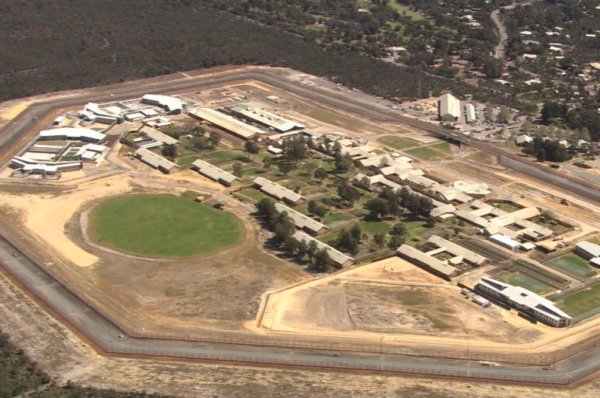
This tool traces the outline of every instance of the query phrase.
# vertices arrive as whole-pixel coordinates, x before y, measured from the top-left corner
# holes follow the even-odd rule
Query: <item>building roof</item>
[[[216,181],[222,180],[230,184],[239,178],[203,160],[198,159],[191,164],[196,167],[200,173]]]
[[[143,148],[139,148],[135,153],[143,162],[147,163],[156,168],[162,168],[168,171],[178,166],[176,164],[157,154],[147,149]]]
[[[595,257],[600,257],[600,245],[594,244],[590,242],[586,241],[584,241],[576,244],[577,248],[582,250],[590,255],[590,256]]]
[[[434,235],[429,238],[428,242],[432,243],[450,253],[456,256],[462,256],[466,260],[474,264],[479,265],[483,263],[487,260],[485,257],[471,251],[461,246],[456,244],[436,235]]]
[[[208,122],[223,128],[245,139],[249,139],[259,134],[266,134],[266,132],[258,128],[242,122],[230,116],[211,108],[199,108],[190,112],[190,114],[198,118],[208,121]]]
[[[342,265],[349,260],[354,260],[351,257],[312,237],[304,233],[298,231],[292,236],[299,241],[303,241],[308,244],[312,241],[316,242],[318,248],[327,250],[328,253],[331,260],[340,265]]]
[[[493,234],[488,238],[492,241],[509,247],[512,249],[517,249],[521,246],[520,242],[517,241],[513,239],[508,236],[500,234]]]
[[[470,196],[485,196],[490,194],[493,192],[489,188],[486,183],[474,183],[461,180],[458,180],[452,183],[452,187],[453,187],[461,191]]]
[[[378,167],[382,167],[390,165],[395,163],[395,160],[390,156],[386,154],[387,155],[374,156],[363,159],[359,161],[362,167],[371,167],[373,166]]]
[[[54,129],[41,131],[38,137],[52,137],[65,136],[69,139],[80,139],[84,138],[93,139],[99,141],[103,141],[106,137],[106,135],[90,129],[84,129],[68,127]]]
[[[458,270],[456,268],[438,260],[410,246],[404,244],[398,248],[397,252],[409,258],[410,259],[414,259],[426,265],[445,276],[449,277]]]
[[[520,145],[524,143],[529,143],[533,142],[533,138],[525,134],[524,134],[516,137],[515,140],[516,144]]]
[[[293,221],[297,228],[304,229],[317,233],[329,227],[303,214],[284,205],[279,203],[275,203],[275,209],[280,213],[287,212],[289,217]]]
[[[263,177],[256,177],[253,182],[258,185],[259,185],[261,190],[279,199],[285,199],[293,203],[295,203],[305,198],[299,194],[282,186],[271,181]]]
[[[117,119],[116,118],[121,115],[120,114],[116,114],[100,108],[99,104],[91,102],[87,104],[86,104],[84,108],[84,111],[91,113],[95,115],[108,117]]]
[[[467,104],[466,107],[466,119],[468,123],[476,121],[476,117],[475,108],[473,104]]]
[[[439,113],[441,117],[446,115],[450,115],[456,118],[460,118],[460,101],[455,97],[450,94],[444,94],[440,99],[440,105]]]
[[[174,111],[183,109],[185,103],[181,100],[171,96],[159,95],[147,94],[142,97],[142,102],[146,101],[151,103],[155,103],[166,109],[169,113]]]
[[[297,128],[302,129],[306,127],[299,123],[289,120],[257,107],[251,107],[242,103],[231,110],[258,122],[273,128],[281,132],[285,132]]]
[[[482,277],[479,283],[498,292],[507,299],[521,306],[530,308],[543,313],[550,318],[557,320],[564,318],[571,319],[569,315],[557,308],[554,303],[528,290],[521,287],[514,286],[485,277]]]
[[[168,145],[174,145],[180,143],[180,141],[165,134],[148,126],[144,126],[138,131],[144,134],[148,137],[158,142]]]

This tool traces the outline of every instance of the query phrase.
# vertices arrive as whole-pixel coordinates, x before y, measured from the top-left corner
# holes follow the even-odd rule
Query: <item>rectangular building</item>
[[[240,116],[249,118],[256,122],[280,132],[287,132],[294,129],[302,129],[306,127],[299,123],[281,117],[263,109],[249,106],[244,104],[241,104],[231,109],[233,110],[231,111]]]
[[[301,232],[296,232],[293,236],[296,240],[305,242],[307,245],[311,242],[315,242],[319,249],[325,249],[328,253],[331,260],[337,268],[342,268],[351,265],[354,259],[330,246],[312,237]]]
[[[177,170],[178,166],[174,163],[159,155],[147,149],[143,148],[139,148],[135,153],[138,158],[145,163],[167,174],[171,173],[172,170]]]
[[[306,198],[295,192],[271,181],[263,177],[256,177],[253,182],[260,190],[272,196],[289,204],[293,205],[297,205],[305,202]]]
[[[445,121],[457,121],[460,116],[460,101],[456,98],[450,94],[444,94],[438,102],[438,115],[440,120]]]
[[[279,203],[275,203],[275,209],[280,213],[286,212],[297,228],[301,229],[313,235],[318,235],[323,233],[328,230],[328,227],[321,223],[315,220],[310,217],[296,211],[286,206]]]
[[[228,187],[232,185],[236,181],[240,179],[237,177],[205,161],[198,159],[192,163],[192,168],[197,170],[201,174],[207,177]]]
[[[398,255],[419,266],[445,279],[450,280],[458,271],[456,268],[441,261],[437,260],[437,259],[410,246],[403,244],[397,251]]]
[[[244,139],[250,139],[258,135],[266,134],[266,132],[256,127],[252,126],[214,109],[208,108],[199,108],[190,112],[190,115],[198,119],[204,120],[209,123],[223,129]]]
[[[555,327],[565,327],[571,325],[572,321],[571,317],[556,307],[554,303],[526,289],[506,284],[487,277],[482,277],[475,289],[488,297],[495,299],[504,304],[516,309],[524,314],[548,325]]]

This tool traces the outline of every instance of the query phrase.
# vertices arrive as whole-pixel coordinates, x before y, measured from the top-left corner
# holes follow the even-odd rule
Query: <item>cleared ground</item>
[[[377,141],[392,148],[397,149],[404,149],[414,147],[419,145],[419,142],[416,141],[409,138],[390,136],[384,136],[386,137],[381,137],[377,139]]]
[[[404,151],[410,155],[426,161],[432,161],[449,160],[453,159],[451,157],[445,154],[440,151],[435,150],[430,147],[421,147],[417,148],[411,149]]]
[[[169,195],[156,195],[137,194],[122,196],[108,200],[95,207],[90,214],[89,234],[93,241],[111,248],[129,253],[157,257],[187,257],[208,253],[240,243],[243,238],[242,225],[233,214],[181,197]]]
[[[592,310],[600,306],[600,284],[598,284],[574,294],[568,296],[564,298],[564,305],[561,310],[574,317]]]

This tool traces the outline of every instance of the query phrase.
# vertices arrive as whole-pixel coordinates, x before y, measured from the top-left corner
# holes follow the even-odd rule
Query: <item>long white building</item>
[[[460,102],[457,98],[450,94],[444,94],[438,102],[438,115],[441,121],[456,121],[459,119],[461,111],[460,110]]]

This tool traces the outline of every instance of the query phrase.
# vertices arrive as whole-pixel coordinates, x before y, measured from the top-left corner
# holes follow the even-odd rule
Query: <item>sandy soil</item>
[[[26,353],[59,384],[69,381],[82,386],[121,390],[144,390],[150,393],[188,397],[211,398],[277,398],[284,396],[292,398],[312,396],[322,398],[350,397],[355,398],[444,398],[448,397],[467,398],[524,397],[533,398],[596,398],[600,383],[596,381],[572,391],[552,390],[528,387],[483,384],[466,382],[395,377],[286,369],[274,369],[174,361],[129,359],[114,357],[104,357],[97,354],[83,341],[51,317],[0,276],[0,328],[10,334],[12,342],[25,349]]]
[[[401,281],[431,283],[444,284],[445,282],[439,278],[419,268],[399,257],[391,257],[391,258],[372,263],[356,269],[355,271],[348,272],[345,276],[349,277],[371,279],[395,281]]]

